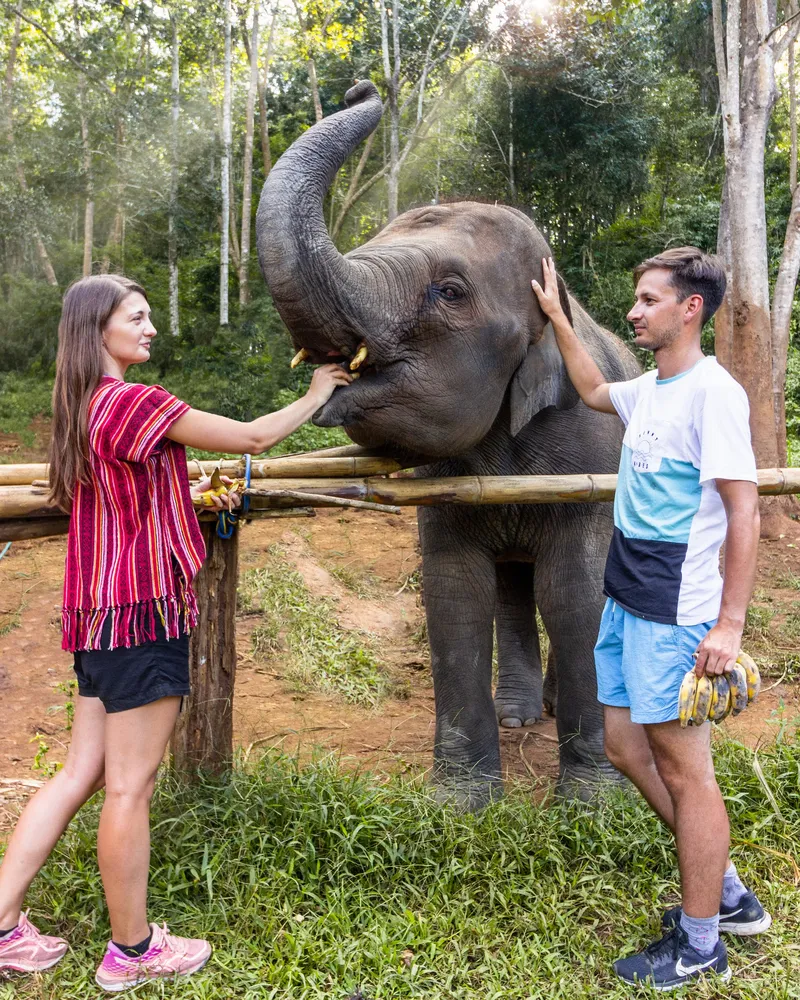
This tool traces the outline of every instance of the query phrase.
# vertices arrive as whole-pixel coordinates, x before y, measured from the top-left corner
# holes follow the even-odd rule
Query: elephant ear
[[[579,402],[579,396],[568,376],[560,351],[557,345],[552,324],[548,321],[540,338],[528,348],[527,354],[514,375],[511,385],[510,403],[512,436],[516,436],[538,412],[547,407],[554,406],[560,410],[572,408]],[[571,323],[572,317],[566,288],[559,276],[559,290],[562,307]]]

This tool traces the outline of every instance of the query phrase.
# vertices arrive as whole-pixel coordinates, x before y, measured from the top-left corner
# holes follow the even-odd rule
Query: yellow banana
[[[730,687],[731,707],[731,711],[732,715],[736,716],[747,707],[748,700],[747,691],[747,680],[745,670],[737,662],[727,676],[728,682]]]
[[[211,477],[211,488],[193,497],[193,504],[197,507],[214,507],[214,497],[226,496],[234,492],[241,494],[246,487],[246,481],[243,479],[233,479],[229,485],[223,482],[219,469],[215,469]]]
[[[684,728],[691,724],[697,685],[697,678],[693,668],[685,674],[680,687],[678,706],[679,710],[679,719],[681,727]]]
[[[717,723],[721,722],[727,715],[730,711],[731,706],[730,693],[730,687],[726,675],[719,675],[714,677],[712,682],[714,690],[709,711],[709,718],[711,722]]]
[[[754,660],[745,651],[740,651],[739,655],[736,662],[745,670],[748,702],[754,701],[759,695],[761,684],[761,680],[758,667]]]
[[[699,726],[705,723],[708,718],[711,699],[713,691],[713,685],[711,680],[708,676],[704,675],[697,679],[695,695],[691,718],[693,726]]]

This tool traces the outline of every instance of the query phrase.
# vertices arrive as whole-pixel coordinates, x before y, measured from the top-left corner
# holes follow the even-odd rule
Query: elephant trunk
[[[323,199],[339,168],[360,143],[376,128],[382,115],[382,103],[376,87],[369,81],[360,81],[345,95],[345,109],[318,122],[293,143],[274,165],[263,187],[256,219],[257,245],[261,269],[280,315],[291,332],[296,345],[323,356],[344,344],[350,354],[380,320],[374,303],[378,299],[373,289],[374,275],[362,264],[348,260],[338,252],[326,229],[323,212]]]

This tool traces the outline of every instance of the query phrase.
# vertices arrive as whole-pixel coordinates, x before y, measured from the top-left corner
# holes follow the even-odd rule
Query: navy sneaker
[[[617,960],[614,964],[614,970],[621,979],[632,984],[646,984],[658,991],[672,991],[690,983],[709,973],[718,976],[724,983],[731,979],[732,972],[728,964],[726,946],[720,938],[712,953],[704,956],[690,946],[685,931],[678,925],[670,930],[659,940],[652,943],[638,954]]]
[[[740,936],[749,936],[763,933],[771,926],[772,920],[771,915],[765,911],[753,892],[747,891],[735,906],[726,906],[721,902],[720,907],[719,932]],[[662,929],[667,930],[679,925],[682,909],[679,905],[666,911],[662,917]]]

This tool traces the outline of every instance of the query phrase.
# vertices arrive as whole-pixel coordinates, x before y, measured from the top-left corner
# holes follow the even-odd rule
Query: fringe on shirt
[[[111,624],[109,651],[119,647],[129,648],[157,640],[156,621],[160,620],[168,639],[178,638],[182,633],[187,634],[197,624],[198,614],[196,599],[192,589],[188,588],[181,595],[168,595],[136,603],[114,607],[93,609],[62,609],[62,649],[69,651],[97,650],[102,648],[101,641],[105,625],[110,617]]]

